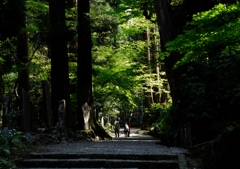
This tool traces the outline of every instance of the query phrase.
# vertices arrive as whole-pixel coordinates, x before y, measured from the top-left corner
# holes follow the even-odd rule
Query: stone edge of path
[[[184,154],[178,154],[178,157],[179,169],[188,169],[188,167],[185,156]]]

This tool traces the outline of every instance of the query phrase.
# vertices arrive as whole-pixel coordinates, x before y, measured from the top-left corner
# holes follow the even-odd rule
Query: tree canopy
[[[0,88],[1,104],[2,106],[7,95],[13,95],[15,115],[21,117],[20,101],[16,91],[17,86],[28,83],[25,79],[29,78],[29,88],[27,92],[30,112],[34,112],[37,105],[39,111],[34,115],[41,113],[42,81],[46,81],[51,87],[53,117],[55,126],[58,120],[58,102],[63,99],[68,99],[66,113],[69,123],[73,129],[83,129],[76,126],[83,122],[84,111],[82,106],[87,103],[90,114],[94,116],[97,111],[101,111],[103,117],[108,117],[109,122],[117,117],[135,119],[138,124],[144,127],[151,127],[157,123],[161,125],[162,131],[173,135],[177,133],[180,125],[190,122],[199,142],[215,138],[220,133],[227,127],[235,123],[240,123],[239,112],[239,71],[239,40],[240,8],[239,3],[233,0],[218,0],[194,2],[190,0],[141,0],[137,1],[129,0],[90,0],[78,1],[78,6],[71,1],[67,1],[58,5],[58,0],[51,0],[50,4],[44,0],[20,0],[21,9],[14,0],[2,0],[0,4]],[[21,44],[25,44],[25,54],[21,56]],[[45,125],[39,121],[38,126]],[[19,35],[26,35],[21,39]],[[205,131],[210,131],[203,136]],[[26,73],[22,79],[22,73]]]

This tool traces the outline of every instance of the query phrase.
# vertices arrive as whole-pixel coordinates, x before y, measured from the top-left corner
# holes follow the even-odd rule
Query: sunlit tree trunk
[[[153,103],[154,103],[153,95],[153,91],[152,82],[153,80],[151,76],[152,76],[151,59],[152,61],[151,53],[151,49],[150,34],[150,30],[151,29],[147,28],[146,33],[146,41],[148,46],[147,47],[147,60],[148,68],[147,72],[149,76],[147,87],[148,87],[147,98],[146,97],[147,101],[147,105],[145,105],[149,108],[151,107],[149,106]]]
[[[169,84],[167,80],[166,74],[162,74],[164,75],[160,75],[160,78],[164,80],[163,85],[161,89],[167,91],[169,91]],[[168,95],[170,94],[163,91],[161,91],[160,102],[161,103],[166,103],[164,102],[168,101],[168,100],[170,96]],[[166,72],[165,65],[166,64],[162,63],[160,65],[160,71],[162,72]]]
[[[156,75],[156,79],[155,79],[159,85],[161,84],[160,69],[160,65],[158,57],[159,51],[159,43],[156,36],[156,30],[154,27],[153,32],[153,38],[152,53],[152,57],[154,61],[155,66],[154,64],[155,69],[153,69],[153,73],[157,74]],[[154,92],[153,99],[154,99],[154,103],[158,103],[160,102],[161,92],[161,88],[160,86],[156,86],[153,88]]]

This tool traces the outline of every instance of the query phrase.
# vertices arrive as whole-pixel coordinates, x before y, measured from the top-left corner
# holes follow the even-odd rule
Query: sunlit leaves
[[[113,10],[108,4],[109,3],[105,3],[98,0],[91,3],[91,9],[90,13],[91,17],[91,23],[92,37],[93,43],[94,45],[111,44],[113,43],[113,39],[115,35],[116,36],[118,28],[118,18],[115,14]]]
[[[93,80],[94,90],[94,96],[96,99],[107,100],[113,97],[122,98],[120,102],[124,101],[123,98],[128,101],[129,104],[133,104],[135,88],[137,87],[136,75],[135,71],[134,64],[128,56],[123,52],[126,47],[117,49],[104,47],[98,47],[96,51],[92,54],[95,59],[95,64],[94,69],[97,76],[94,76]],[[114,102],[116,100],[111,100]]]
[[[180,35],[173,41],[167,44],[169,51],[177,51],[183,54],[184,56],[181,62],[179,62],[183,64],[193,60],[201,60],[207,57],[210,51],[218,47],[222,48],[222,47],[240,42],[240,7],[239,3],[232,5],[226,5],[220,4],[214,7],[212,10],[198,13],[199,14],[194,15],[193,20],[190,24],[193,28],[190,30],[186,30],[184,34]]]
[[[36,38],[36,34],[41,33],[45,33],[47,32],[47,27],[43,27],[46,26],[48,22],[49,24],[48,13],[48,3],[40,1],[27,0],[26,2],[26,6],[27,10],[26,9],[28,21],[28,27],[27,27],[30,38],[32,38],[34,35]],[[46,32],[42,32],[44,29]]]
[[[239,49],[240,39],[240,3],[230,5],[220,4],[208,11],[196,13],[193,17],[193,21],[189,23],[186,30],[173,41],[167,44],[168,53],[177,52],[181,53],[183,57],[181,61],[178,62],[178,66],[184,70],[184,74],[182,76],[183,81],[182,94],[184,97],[184,110],[189,118],[198,122],[202,120],[212,122],[214,119],[214,123],[220,128],[228,123],[235,121],[239,115],[235,110],[239,105],[239,81],[240,47]]]
[[[125,23],[120,26],[123,33],[124,34],[128,35],[128,36],[136,34],[142,33],[146,31],[146,27],[147,28],[150,26],[152,26],[150,22],[151,21],[146,20],[143,16],[141,17],[137,17],[129,19],[128,22]]]
[[[128,0],[124,0],[116,1],[116,4],[110,9],[107,3],[104,3],[104,0],[97,0],[93,6],[91,16],[92,14],[93,27],[92,32],[93,38],[92,38],[94,46],[92,47],[94,75],[93,81],[94,91],[94,100],[103,103],[109,103],[106,105],[112,105],[119,109],[128,107],[129,108],[136,106],[136,92],[142,92],[145,90],[147,93],[151,87],[162,87],[165,82],[164,80],[157,80],[160,75],[148,73],[145,70],[149,70],[150,64],[147,60],[147,49],[151,47],[155,42],[154,40],[158,41],[159,35],[154,33],[155,25],[144,17],[142,13],[145,9],[150,14],[153,10],[153,4],[151,0],[132,1]],[[150,42],[146,40],[146,30],[152,30],[150,36],[153,37]],[[109,29],[113,24],[117,24],[117,29],[113,28]],[[110,2],[110,0],[106,0],[106,2]],[[144,85],[146,88],[142,89]]]

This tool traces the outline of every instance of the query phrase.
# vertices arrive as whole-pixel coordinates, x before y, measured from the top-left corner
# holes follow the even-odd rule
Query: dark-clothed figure
[[[119,137],[120,126],[119,121],[116,121],[114,127],[115,133],[115,137]]]
[[[158,132],[160,132],[160,128],[158,124],[154,127],[154,133],[153,138],[157,138]]]
[[[128,129],[129,127],[128,132],[128,137],[130,137],[130,133],[131,125],[132,124],[128,123]]]

